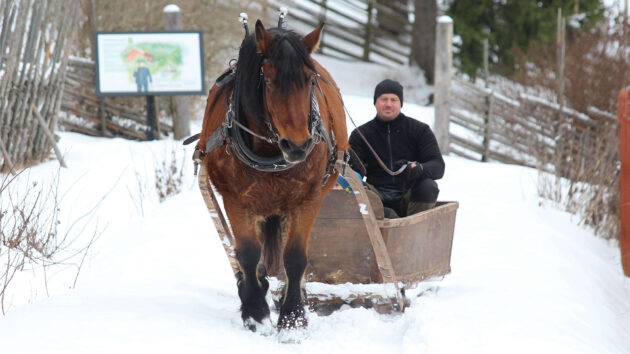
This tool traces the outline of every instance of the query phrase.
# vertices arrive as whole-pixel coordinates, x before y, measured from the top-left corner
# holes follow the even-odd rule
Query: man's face
[[[381,120],[386,121],[390,121],[396,118],[400,114],[401,106],[401,102],[397,95],[390,93],[386,93],[379,96],[375,102],[375,106],[377,111],[377,115]]]

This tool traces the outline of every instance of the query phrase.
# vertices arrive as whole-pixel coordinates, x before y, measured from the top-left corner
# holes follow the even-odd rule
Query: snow
[[[437,20],[438,23],[452,23],[453,21],[451,17],[446,15],[441,15],[443,16],[439,16]]]
[[[452,273],[443,278],[424,282],[407,292],[412,304],[403,314],[380,315],[373,310],[344,308],[326,317],[309,313],[309,329],[279,334],[269,325],[257,334],[244,329],[240,317],[238,296],[230,267],[192,173],[192,146],[183,148],[180,141],[133,142],[121,139],[94,138],[58,131],[60,148],[69,167],[61,170],[54,159],[32,168],[18,178],[17,187],[26,188],[33,181],[48,183],[59,180],[61,233],[69,229],[74,220],[94,209],[92,214],[71,230],[79,247],[98,235],[88,252],[74,287],[77,267],[59,265],[48,268],[46,288],[40,271],[24,271],[12,291],[7,315],[0,318],[0,353],[247,353],[251,352],[296,353],[520,353],[543,352],[572,353],[630,353],[630,279],[622,275],[617,242],[596,238],[591,230],[577,226],[577,220],[537,197],[537,171],[519,166],[476,162],[446,155],[446,175],[439,181],[440,199],[459,201],[452,257]],[[378,66],[318,57],[338,81],[352,119],[359,125],[374,116],[372,89],[377,82],[396,73]],[[155,166],[170,157],[173,150],[184,162],[183,191],[160,204],[153,187]],[[404,113],[433,125],[433,107],[420,106],[432,89],[420,85],[405,92]],[[423,80],[402,68],[404,86]],[[352,285],[336,285],[338,292],[353,292]],[[320,290],[324,284],[308,284],[308,290]],[[382,285],[370,285],[375,292],[388,290]],[[272,322],[277,321],[277,313],[272,311]],[[201,126],[197,120],[193,132]]]
[[[163,12],[166,13],[173,13],[180,12],[180,7],[174,4],[168,4],[170,5],[166,5],[163,9]]]

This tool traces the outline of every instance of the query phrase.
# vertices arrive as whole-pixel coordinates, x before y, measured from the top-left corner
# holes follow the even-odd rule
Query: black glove
[[[402,174],[406,177],[407,181],[418,179],[422,175],[423,171],[423,164],[413,161],[402,160],[398,160],[393,164],[396,171],[403,165],[407,165],[407,167]]]

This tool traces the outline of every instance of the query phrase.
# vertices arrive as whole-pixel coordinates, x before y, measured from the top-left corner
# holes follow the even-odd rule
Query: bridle
[[[217,80],[217,85],[224,85],[233,80],[232,95],[226,94],[226,104],[227,108],[224,120],[220,127],[211,135],[206,144],[205,151],[200,151],[200,155],[204,156],[220,146],[225,145],[228,153],[232,153],[243,163],[259,171],[266,172],[275,172],[287,170],[298,164],[286,161],[282,154],[270,157],[261,156],[252,151],[248,143],[244,140],[243,132],[272,144],[279,144],[279,135],[273,124],[270,111],[267,102],[267,90],[274,84],[266,77],[262,65],[269,59],[263,59],[260,69],[260,76],[262,87],[263,112],[265,123],[270,133],[270,136],[261,135],[248,128],[240,114],[241,108],[240,104],[241,92],[239,73],[234,64],[228,75]],[[317,99],[316,90],[325,98],[318,79],[321,75],[314,71],[309,80],[309,94],[310,105],[308,117],[309,131],[313,141],[306,152],[307,156],[311,153],[315,146],[323,140],[327,145],[329,152],[329,157],[324,180],[324,185],[332,172],[337,156],[334,132],[329,133],[321,116],[319,103]]]

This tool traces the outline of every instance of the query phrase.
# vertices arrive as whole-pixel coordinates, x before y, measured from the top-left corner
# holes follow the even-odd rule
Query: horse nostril
[[[312,137],[308,137],[300,146],[296,145],[295,143],[288,139],[284,138],[279,139],[278,144],[280,149],[285,157],[287,161],[295,163],[304,161],[311,149],[313,145],[314,141]]]
[[[304,151],[308,151],[311,146],[313,142],[313,138],[311,137],[308,137],[304,143],[300,148],[301,149]]]
[[[279,145],[281,150],[285,151],[289,151],[293,150],[294,145],[287,139],[283,138],[282,137],[279,141]]]

